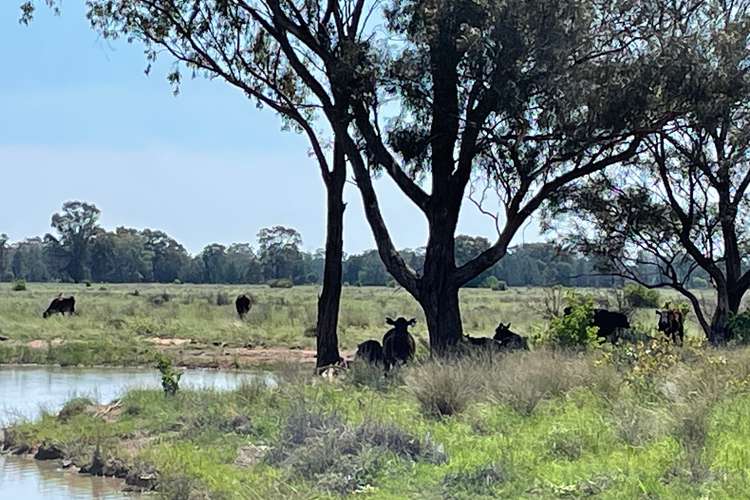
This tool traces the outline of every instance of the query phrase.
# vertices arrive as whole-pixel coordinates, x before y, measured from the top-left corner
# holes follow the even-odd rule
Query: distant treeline
[[[211,244],[197,255],[190,255],[180,243],[162,231],[146,229],[142,230],[120,227],[113,231],[106,231],[98,225],[100,211],[93,205],[79,202],[68,202],[61,212],[52,216],[52,226],[56,233],[12,243],[5,234],[0,234],[0,281],[22,280],[37,282],[57,281],[68,282],[150,283],[261,284],[270,283],[282,286],[319,283],[323,273],[324,251],[307,252],[301,249],[302,237],[295,229],[280,226],[260,229],[256,243]],[[473,287],[536,286],[560,285],[580,287],[605,287],[621,285],[621,278],[601,275],[601,268],[594,259],[561,251],[552,243],[531,243],[512,248],[507,256],[468,285]],[[386,270],[376,250],[345,256],[343,278],[346,284],[358,286],[375,286],[392,285],[394,281]],[[486,238],[461,235],[456,238],[456,263],[461,265],[488,248],[491,243]],[[413,269],[421,270],[424,259],[424,249],[403,249],[400,254]],[[708,286],[705,277],[693,277],[692,287]]]

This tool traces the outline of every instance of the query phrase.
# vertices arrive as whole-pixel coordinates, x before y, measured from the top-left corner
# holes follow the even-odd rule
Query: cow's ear
[[[510,329],[511,325],[511,322],[509,322],[506,326],[505,328],[508,329]]]
[[[391,318],[390,317],[386,317],[386,323],[390,325],[395,325],[395,321]]]
[[[414,326],[417,322],[416,318],[411,318],[408,323],[410,326]]]
[[[661,313],[659,310],[655,310],[656,315],[659,315],[660,317]]]

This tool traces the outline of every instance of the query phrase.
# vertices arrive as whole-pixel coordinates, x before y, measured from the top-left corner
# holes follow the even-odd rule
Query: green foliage
[[[292,280],[284,278],[280,279],[269,280],[267,284],[271,288],[275,288],[288,289],[294,286]]]
[[[170,396],[174,396],[179,389],[179,381],[182,375],[182,372],[174,368],[173,364],[171,359],[159,353],[156,357],[156,367],[159,371],[161,375],[161,384],[165,395]]]
[[[750,310],[746,310],[731,316],[728,325],[732,338],[739,343],[745,344],[750,343]]]
[[[12,286],[12,290],[17,292],[20,291],[26,291],[27,289],[27,284],[25,280],[23,279],[17,279],[13,282]]]
[[[661,299],[660,295],[657,290],[647,288],[641,285],[631,283],[626,285],[623,289],[624,297],[628,305],[634,308],[654,308],[659,307]]]
[[[570,293],[565,297],[570,309],[570,314],[564,314],[551,319],[547,328],[542,334],[542,341],[551,343],[556,346],[567,348],[590,348],[600,344],[600,340],[597,335],[598,327],[592,326],[594,310],[593,298]]]

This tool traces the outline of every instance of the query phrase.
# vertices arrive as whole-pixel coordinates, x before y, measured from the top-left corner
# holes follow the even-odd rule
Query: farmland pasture
[[[315,324],[318,287],[311,286],[277,289],[261,286],[128,284],[124,285],[95,284],[91,286],[53,283],[28,285],[26,291],[13,291],[11,285],[3,283],[0,287],[0,334],[10,339],[0,344],[0,362],[49,363],[68,365],[128,365],[150,363],[155,348],[171,351],[178,363],[196,366],[241,366],[271,361],[276,353],[290,354],[291,359],[312,359],[315,342],[312,332]],[[527,337],[545,326],[554,290],[542,288],[512,288],[506,291],[482,289],[464,289],[460,294],[465,333],[474,336],[491,336],[498,322],[511,322],[514,330]],[[340,317],[339,338],[342,350],[350,354],[359,342],[369,338],[381,338],[387,329],[385,316],[417,317],[418,322],[412,331],[425,349],[427,339],[426,327],[418,304],[404,290],[381,287],[344,287]],[[57,293],[76,296],[77,316],[42,319],[42,312]],[[591,294],[600,306],[618,308],[617,291],[608,289],[573,289],[578,293]],[[234,298],[241,293],[251,293],[257,301],[245,321],[239,321],[234,309]],[[633,312],[634,323],[647,332],[656,326],[652,308]],[[687,335],[700,335],[694,318],[688,315]],[[662,292],[662,301],[679,300],[674,293]],[[562,293],[557,292],[558,311]],[[712,300],[709,292],[703,300]]]

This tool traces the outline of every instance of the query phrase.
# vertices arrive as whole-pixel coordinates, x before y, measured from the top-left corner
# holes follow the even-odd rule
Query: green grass
[[[105,456],[115,456],[130,464],[154,468],[160,472],[160,493],[167,498],[332,498],[353,496],[377,499],[416,498],[664,498],[747,498],[750,475],[750,370],[746,362],[750,349],[667,348],[658,351],[647,345],[631,345],[627,356],[601,351],[586,353],[539,351],[451,361],[446,367],[430,361],[407,368],[386,385],[372,377],[348,376],[329,382],[298,374],[271,388],[254,383],[231,392],[183,391],[166,398],[160,391],[136,390],[124,395],[120,415],[107,421],[81,409],[80,401],[69,405],[63,419],[50,414],[12,428],[15,441],[34,445],[43,441],[56,443],[79,461],[85,462],[97,445]],[[434,411],[434,400],[456,398],[449,373],[455,373],[455,383],[473,383],[472,390],[447,415]],[[264,459],[245,467],[234,464],[241,448],[265,446]],[[240,433],[233,422],[240,415],[248,418]],[[447,373],[439,383],[430,377],[442,369]]]
[[[150,364],[153,358],[155,337],[189,339],[193,341],[192,345],[170,350],[177,361],[188,363],[192,352],[213,351],[219,358],[224,354],[214,347],[214,343],[236,348],[246,346],[315,349],[315,340],[304,333],[315,325],[317,287],[309,286],[290,289],[272,289],[266,286],[124,285],[27,284],[27,291],[12,291],[10,283],[0,283],[0,334],[11,338],[0,344],[0,363],[42,363],[66,365],[125,365]],[[345,287],[341,306],[339,336],[342,349],[352,351],[360,341],[370,338],[381,338],[387,329],[385,316],[416,317],[419,322],[412,332],[426,344],[427,334],[424,319],[418,304],[402,289]],[[539,288],[513,288],[503,292],[480,289],[466,289],[461,292],[461,304],[465,333],[475,336],[492,336],[498,321],[512,322],[512,329],[526,336],[545,325],[545,297],[550,291]],[[41,314],[52,299],[60,292],[76,296],[77,316],[42,319]],[[232,300],[240,293],[251,293],[258,299],[245,322],[238,321]],[[649,330],[654,328],[656,321],[652,308],[635,312],[635,320]],[[606,290],[580,290],[591,294],[614,307],[613,292]],[[698,328],[689,315],[687,329],[689,334],[698,335]],[[217,298],[230,297],[230,305],[217,305]],[[223,356],[222,363],[230,363],[232,358]]]

